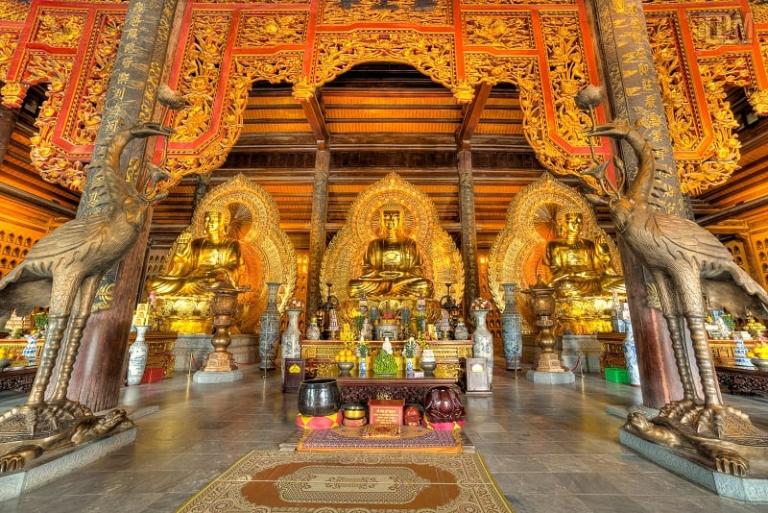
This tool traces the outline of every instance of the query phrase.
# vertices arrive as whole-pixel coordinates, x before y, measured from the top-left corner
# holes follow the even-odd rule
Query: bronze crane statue
[[[127,144],[133,139],[170,135],[171,130],[154,123],[147,123],[116,133],[103,158],[91,162],[88,171],[92,186],[87,196],[82,197],[90,207],[86,213],[62,225],[44,237],[32,248],[24,261],[0,281],[0,320],[14,312],[23,316],[35,307],[49,307],[49,322],[42,354],[32,388],[26,403],[0,416],[0,471],[17,468],[23,463],[18,454],[30,454],[30,442],[58,438],[68,430],[74,430],[86,419],[90,426],[96,421],[88,407],[67,398],[67,391],[84,328],[90,315],[91,306],[104,273],[119,261],[134,244],[144,224],[149,206],[164,197],[164,193],[157,194],[157,182],[168,177],[155,168],[145,193],[140,193],[126,181],[120,169],[120,157]],[[48,402],[45,397],[57,359],[61,362]],[[121,420],[112,414],[109,423],[120,424]],[[38,443],[31,448],[45,447],[45,443]]]
[[[762,474],[768,469],[768,436],[753,426],[747,415],[724,404],[719,389],[705,329],[705,293],[712,304],[726,292],[727,301],[762,317],[768,310],[768,293],[734,262],[730,253],[714,235],[694,222],[676,215],[657,211],[651,204],[653,188],[657,170],[653,148],[638,131],[624,123],[615,122],[596,127],[589,135],[605,136],[626,141],[637,155],[639,163],[634,179],[626,188],[626,172],[618,161],[619,182],[616,186],[605,179],[606,162],[589,172],[600,185],[602,196],[587,195],[590,200],[607,205],[619,236],[639,259],[650,274],[658,292],[661,308],[668,327],[677,369],[683,386],[684,398],[663,407],[658,416],[650,420],[638,412],[631,414],[625,429],[649,440],[679,448],[689,448],[697,459],[723,472],[744,475],[752,468]],[[698,397],[688,356],[681,317],[686,320],[704,398]]]

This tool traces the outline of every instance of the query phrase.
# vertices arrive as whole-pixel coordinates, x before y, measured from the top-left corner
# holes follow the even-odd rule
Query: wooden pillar
[[[127,352],[129,330],[141,276],[152,213],[150,208],[143,230],[134,246],[112,272],[108,273],[99,289],[112,296],[106,301],[97,301],[87,325],[69,389],[70,398],[81,402],[97,412],[117,405],[120,388],[124,380],[124,363]],[[110,80],[104,107],[104,113],[94,146],[94,158],[103,154],[116,133],[135,124],[151,120],[156,101],[157,88],[163,73],[177,0],[130,0],[116,60]],[[137,141],[125,151],[123,158],[124,162],[141,162],[144,157],[147,141]],[[78,217],[98,214],[97,208],[88,203],[90,184],[90,175],[86,182],[78,210]]]
[[[465,280],[463,304],[465,318],[470,323],[469,308],[473,300],[479,296],[479,278],[477,256],[477,243],[475,211],[474,186],[471,151],[467,149],[460,149],[458,153],[457,164],[459,179],[459,202],[461,237],[461,250],[465,274]]]
[[[322,287],[320,281],[320,274],[322,259],[326,246],[326,230],[328,203],[328,186],[330,163],[330,149],[317,149],[313,185],[312,207],[309,244],[308,285],[307,301],[308,307],[307,311],[310,318],[322,303]]]
[[[652,208],[681,215],[687,212],[685,200],[681,193],[658,79],[654,66],[641,0],[591,0],[599,35],[597,39],[601,53],[608,94],[614,118],[642,127],[657,151],[657,164],[659,171],[652,196],[656,198]],[[637,350],[644,405],[657,408],[671,401],[682,398],[682,391],[664,318],[659,310],[650,306],[647,274],[619,235],[618,242],[621,253]],[[637,157],[625,142],[618,148],[630,175],[637,169]]]
[[[13,131],[15,127],[18,111],[15,109],[10,109],[0,105],[0,163],[4,160],[5,156],[10,145],[11,137]]]

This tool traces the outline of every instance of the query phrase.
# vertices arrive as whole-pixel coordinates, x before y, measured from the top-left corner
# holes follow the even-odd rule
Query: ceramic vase
[[[623,349],[625,357],[626,365],[629,375],[631,385],[636,386],[640,386],[640,378],[637,355],[636,347],[634,339],[632,326],[628,311],[628,304],[624,309],[623,318],[624,322],[623,322],[626,335],[623,345]]]
[[[301,333],[299,327],[299,318],[302,312],[302,309],[287,309],[288,321],[288,326],[282,336],[281,343],[281,351],[283,359],[289,358],[293,359],[297,359],[301,358],[301,344],[300,346]]]
[[[505,308],[501,316],[503,345],[507,370],[515,370],[520,368],[520,362],[522,350],[521,316],[517,308],[516,299],[516,292],[517,286],[513,283],[503,283]]]
[[[313,319],[310,323],[309,327],[307,328],[306,335],[307,340],[315,341],[320,339],[321,334],[320,329],[318,325],[316,320]]]
[[[461,320],[459,320],[454,330],[454,336],[455,340],[469,340],[469,333],[465,323]]]
[[[148,346],[145,341],[145,335],[150,326],[136,326],[136,339],[129,349],[129,357],[127,381],[127,385],[137,385],[141,383],[146,365],[148,356]]]
[[[27,336],[27,344],[22,351],[22,355],[27,361],[29,366],[35,366],[37,362],[37,338],[33,336]]]
[[[748,350],[746,346],[742,337],[738,335],[735,338],[736,343],[734,349],[734,355],[735,365],[738,367],[752,368],[752,369],[756,368],[749,357],[747,356]]]
[[[275,369],[275,362],[276,350],[279,337],[279,330],[280,316],[277,307],[277,296],[281,283],[267,282],[268,291],[267,306],[260,319],[259,340],[260,369]]]
[[[472,336],[473,344],[473,356],[477,358],[485,358],[487,362],[486,370],[488,377],[489,386],[492,382],[493,354],[493,337],[486,324],[486,317],[489,311],[486,309],[478,309],[473,311],[475,319],[476,329]]]

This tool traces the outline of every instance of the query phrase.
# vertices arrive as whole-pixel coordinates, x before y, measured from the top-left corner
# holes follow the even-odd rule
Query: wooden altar
[[[301,357],[306,363],[306,372],[317,377],[334,377],[338,376],[338,370],[334,357],[341,350],[345,348],[345,342],[337,340],[302,340]],[[435,376],[441,378],[451,378],[455,381],[460,371],[460,358],[472,357],[472,340],[438,340],[429,342],[429,346],[434,352],[437,363],[437,367],[435,371]],[[380,350],[384,341],[367,341],[370,351]],[[403,347],[404,341],[392,341],[393,350],[395,354],[401,354]]]
[[[397,376],[380,376],[372,375],[363,377],[359,376],[338,377],[337,382],[340,389],[342,403],[366,403],[370,399],[384,397],[388,399],[405,400],[406,404],[411,403],[423,404],[424,395],[434,386],[447,386],[455,388],[460,393],[456,378],[443,378],[435,377],[411,378],[401,374]]]

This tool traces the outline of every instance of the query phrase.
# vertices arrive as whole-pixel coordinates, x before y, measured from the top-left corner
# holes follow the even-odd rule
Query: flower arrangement
[[[364,340],[360,340],[357,344],[357,352],[360,358],[364,358],[368,356],[369,352],[369,348],[367,344]]]
[[[482,297],[478,297],[472,302],[471,307],[471,311],[487,310],[491,310],[491,305],[490,301]]]
[[[286,309],[291,310],[303,310],[304,306],[303,302],[298,299],[294,298],[291,298],[288,303]]]
[[[415,358],[417,349],[418,348],[418,344],[414,338],[410,337],[404,344],[403,351],[403,356],[406,358]]]

